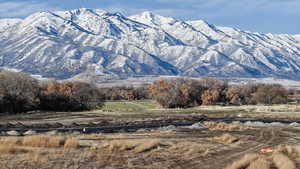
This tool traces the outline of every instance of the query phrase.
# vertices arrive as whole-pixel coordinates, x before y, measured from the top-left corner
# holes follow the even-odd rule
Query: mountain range
[[[178,76],[199,77],[203,76],[218,77],[253,78],[270,77],[300,80],[300,35],[278,34],[260,34],[228,27],[221,27],[210,24],[202,20],[188,21],[178,20],[174,18],[157,15],[150,12],[145,12],[132,16],[127,17],[119,13],[112,13],[98,9],[87,9],[83,8],[67,11],[44,11],[33,14],[23,19],[0,19],[0,69],[15,69],[48,78],[65,79],[86,79],[91,78],[98,79],[143,76]]]

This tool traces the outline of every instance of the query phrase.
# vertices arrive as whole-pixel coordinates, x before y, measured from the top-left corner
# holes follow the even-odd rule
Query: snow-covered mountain
[[[294,79],[300,79],[300,35],[282,35],[253,33],[232,28],[215,26],[201,20],[193,21],[183,21],[146,12],[137,15],[126,17],[119,13],[111,13],[101,10],[77,9],[69,11],[42,12],[36,13],[24,19],[0,19],[0,67],[16,69],[45,77],[53,77],[58,79],[79,78],[100,78],[141,76],[150,75],[176,75],[197,77],[202,76],[227,77],[276,77]]]

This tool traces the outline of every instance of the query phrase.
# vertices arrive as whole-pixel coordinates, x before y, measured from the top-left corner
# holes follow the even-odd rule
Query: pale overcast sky
[[[191,20],[202,19],[214,25],[235,27],[243,30],[247,30],[255,32],[268,33],[279,33],[300,34],[300,24],[299,20],[300,16],[300,0],[0,0],[0,18],[6,18],[19,17],[23,18],[35,12],[43,10],[66,10],[78,8],[98,8],[113,12],[120,12],[126,15],[130,15],[145,11],[149,11],[166,16],[170,16],[182,20]]]

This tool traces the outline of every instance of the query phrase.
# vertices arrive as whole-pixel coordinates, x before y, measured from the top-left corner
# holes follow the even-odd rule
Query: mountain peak
[[[140,14],[140,15],[144,17],[145,18],[154,18],[155,14],[153,12],[149,11],[145,11]]]
[[[75,14],[85,13],[86,12],[99,13],[99,14],[103,13],[107,13],[107,11],[101,9],[97,9],[85,8],[76,8],[78,9],[69,10],[69,12],[71,12]]]
[[[129,18],[136,21],[143,23],[147,25],[154,26],[158,26],[169,23],[172,23],[176,21],[174,18],[162,16],[149,11],[146,11],[139,14],[131,16]]]
[[[209,23],[204,20],[198,19],[200,20],[196,20],[188,21],[188,23],[192,23],[200,25],[211,25]]]
[[[62,19],[54,13],[50,11],[40,11],[42,12],[35,13],[29,16],[23,20],[22,27],[24,27],[24,28],[28,26],[30,27],[34,27],[40,25],[53,24],[57,24],[58,22],[62,22]]]
[[[92,9],[84,8],[80,8],[71,10],[73,12],[79,14],[79,13],[88,12],[92,11]]]
[[[103,15],[109,12],[106,11],[101,9],[97,9],[81,8],[77,8],[79,9],[75,9],[66,11],[55,11],[54,13],[59,15],[63,17],[78,16],[88,14],[90,14]]]

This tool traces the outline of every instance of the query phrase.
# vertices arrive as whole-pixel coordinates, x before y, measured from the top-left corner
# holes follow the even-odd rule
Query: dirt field
[[[247,126],[238,122],[227,123],[211,121],[205,121],[209,118],[225,118],[242,117],[246,118],[281,119],[288,117],[294,120],[300,117],[297,112],[290,113],[274,112],[252,112],[242,111],[238,108],[220,111],[221,110],[202,110],[166,110],[160,111],[156,110],[141,112],[132,112],[126,113],[103,111],[76,113],[37,112],[24,115],[2,116],[0,122],[2,129],[8,125],[12,127],[50,127],[73,127],[77,125],[90,127],[90,125],[99,126],[113,126],[123,124],[132,124],[153,122],[157,123],[169,121],[186,122],[201,122],[199,126],[171,126],[155,128],[142,129],[132,132],[120,131],[116,133],[96,133],[92,134],[76,133],[60,133],[36,134],[29,136],[0,136],[0,163],[1,169],[98,169],[266,169],[293,169],[300,168],[300,148],[296,145],[300,145],[300,127],[288,125],[278,126]]]
[[[175,127],[156,129],[148,131],[141,131],[133,133],[100,134],[82,135],[45,135],[14,137],[2,136],[0,142],[0,164],[2,169],[21,169],[25,168],[54,169],[91,169],[102,168],[119,169],[123,168],[142,169],[184,169],[188,168],[203,169],[222,169],[227,167],[247,154],[252,153],[257,153],[264,156],[259,150],[269,148],[274,149],[280,145],[295,145],[299,144],[300,138],[298,135],[299,131],[297,128],[287,127],[266,127],[258,128],[248,127],[238,124],[229,124],[205,122],[206,129],[192,129],[179,127]],[[73,139],[74,145],[68,146],[65,141],[60,141],[56,144],[59,136],[62,140]],[[50,144],[41,138],[49,137],[48,141],[55,140]],[[300,163],[295,162],[296,168],[300,167]]]

